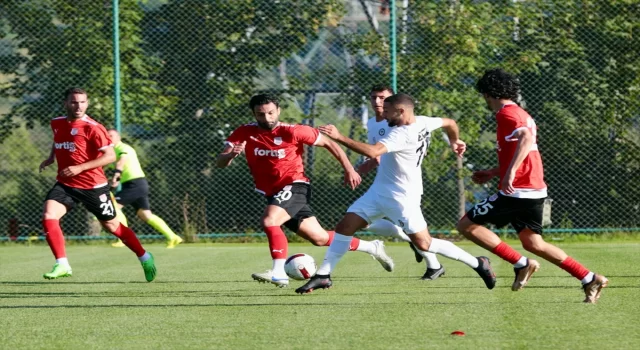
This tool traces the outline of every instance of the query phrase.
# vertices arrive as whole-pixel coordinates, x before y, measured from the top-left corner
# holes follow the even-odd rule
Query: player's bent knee
[[[105,221],[101,221],[101,224],[105,230],[109,231],[111,233],[117,232],[116,231],[120,225],[120,223],[117,219],[113,219],[111,220]]]

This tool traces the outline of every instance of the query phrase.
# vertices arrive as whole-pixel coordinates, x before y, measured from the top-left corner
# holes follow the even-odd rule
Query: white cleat
[[[251,275],[253,279],[261,283],[271,283],[278,287],[279,288],[283,288],[288,286],[289,284],[289,279],[287,278],[274,278],[271,270],[267,270],[266,272],[260,273],[255,273]]]
[[[376,250],[374,254],[371,254],[373,258],[379,262],[386,271],[392,272],[394,268],[394,264],[393,259],[388,256],[385,251],[384,242],[375,239],[372,243],[376,246]]]

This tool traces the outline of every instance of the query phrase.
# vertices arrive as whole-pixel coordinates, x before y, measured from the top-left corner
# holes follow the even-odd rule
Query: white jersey
[[[410,197],[421,196],[423,192],[421,164],[429,146],[431,137],[431,132],[442,127],[442,119],[422,116],[415,116],[416,120],[413,124],[396,127],[388,127],[384,136],[377,141],[381,143],[387,148],[387,153],[382,155],[375,179],[371,188],[380,195],[393,198],[400,197]]]
[[[388,122],[384,118],[382,121],[378,122],[375,117],[368,119],[367,126],[367,138],[369,144],[374,144],[376,143],[389,132]]]

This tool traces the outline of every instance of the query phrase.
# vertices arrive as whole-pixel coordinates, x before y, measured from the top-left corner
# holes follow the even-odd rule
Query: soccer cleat
[[[602,275],[594,274],[594,277],[590,283],[583,284],[583,289],[585,293],[585,298],[584,303],[596,303],[600,296],[602,288],[606,288],[609,282],[607,278]]]
[[[496,277],[494,272],[491,266],[489,258],[484,256],[479,256],[481,257],[477,257],[479,265],[476,269],[473,269],[478,273],[485,283],[486,287],[489,289],[494,289],[496,282]]]
[[[415,246],[414,247],[413,243],[409,242],[410,248],[413,250],[415,257],[416,262],[418,263],[422,262],[424,258],[423,257],[419,252]]]
[[[539,270],[540,266],[539,262],[535,260],[531,259],[527,259],[527,265],[523,267],[519,268],[514,268],[515,277],[514,281],[512,285],[512,291],[518,291],[524,288],[530,278],[531,278],[532,274]]]
[[[394,263],[392,259],[387,255],[385,250],[384,243],[379,240],[374,240],[372,243],[376,246],[376,250],[374,254],[371,254],[373,258],[379,262],[386,271],[392,272],[394,268]]]
[[[125,247],[126,245],[120,240],[118,240],[118,241],[110,245],[113,247],[119,248],[121,247]]]
[[[167,241],[167,245],[166,248],[168,249],[172,249],[183,242],[183,239],[177,235],[174,235],[171,239]]]
[[[150,252],[146,252],[149,253],[150,258],[143,262],[141,262],[144,272],[146,281],[148,282],[152,282],[155,278],[157,273],[153,256]]]
[[[421,280],[434,280],[440,277],[445,275],[445,270],[443,266],[442,266],[438,269],[434,269],[428,268],[422,277]]]
[[[48,273],[43,274],[44,279],[54,279],[66,277],[71,277],[72,275],[72,270],[70,266],[65,266],[58,263],[56,263],[53,267],[52,271]]]
[[[316,274],[303,286],[296,289],[295,292],[299,294],[307,294],[312,292],[317,289],[327,289],[332,287],[332,281],[329,275],[318,275]]]
[[[271,270],[267,270],[266,272],[260,273],[255,273],[251,275],[252,278],[257,281],[261,283],[270,283],[275,285],[276,287],[281,288],[287,287],[289,284],[289,279],[287,278],[274,278]]]

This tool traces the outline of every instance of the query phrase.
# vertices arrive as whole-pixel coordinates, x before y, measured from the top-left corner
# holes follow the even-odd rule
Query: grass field
[[[185,245],[169,251],[157,244],[146,247],[155,254],[159,275],[155,282],[146,283],[139,263],[128,250],[101,246],[72,245],[67,249],[74,277],[46,282],[41,276],[51,268],[53,261],[47,246],[0,246],[0,348],[9,349],[359,349],[640,349],[640,243],[614,243],[571,243],[561,245],[568,253],[611,280],[598,305],[586,305],[578,282],[563,271],[546,262],[522,292],[510,292],[513,271],[509,265],[490,255],[498,277],[498,286],[489,292],[475,272],[458,262],[441,259],[447,271],[446,277],[431,282],[419,281],[425,265],[416,263],[407,245],[390,245],[387,252],[396,259],[396,271],[388,273],[364,253],[348,253],[334,274],[334,288],[300,296],[293,291],[302,282],[294,282],[287,290],[251,281],[250,274],[271,267],[266,245],[239,244]],[[288,253],[305,252],[321,261],[325,250],[307,245],[292,245]],[[485,254],[481,249],[469,244],[461,245],[475,255]],[[454,330],[463,330],[467,335],[462,337],[449,335]]]

